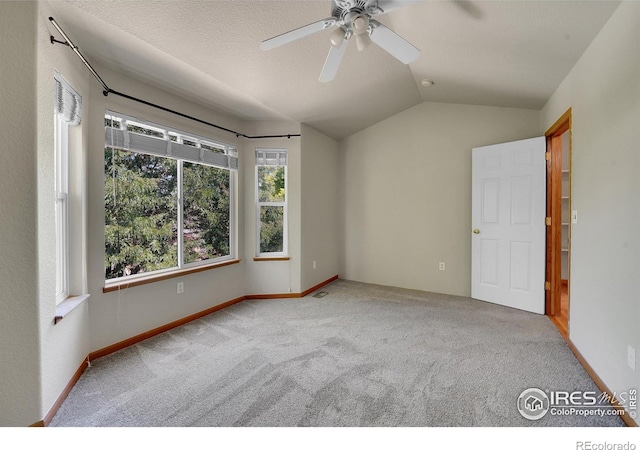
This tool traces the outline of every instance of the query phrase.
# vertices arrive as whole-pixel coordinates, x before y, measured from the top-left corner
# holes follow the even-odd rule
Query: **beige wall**
[[[249,140],[113,95],[104,96],[101,87],[68,47],[50,44],[49,37],[54,31],[49,21],[50,7],[46,2],[0,2],[0,18],[3,31],[0,50],[3,86],[1,133],[2,142],[12,142],[11,151],[3,149],[0,182],[1,232],[13,238],[2,241],[2,300],[1,331],[0,425],[25,426],[43,419],[90,352],[246,294],[301,292],[301,155],[300,138]],[[185,292],[178,296],[175,279],[104,294],[104,202],[103,181],[104,109],[110,109],[238,145],[241,170],[236,174],[237,195],[235,199],[238,215],[236,223],[238,264],[182,277]],[[81,127],[72,130],[80,152],[72,163],[73,174],[86,174],[86,185],[79,185],[80,195],[72,201],[86,207],[85,217],[77,217],[79,266],[73,268],[76,284],[90,294],[90,298],[55,326],[55,265],[53,75],[57,69],[83,97],[83,119]],[[290,152],[289,183],[290,262],[255,264],[252,260],[255,244],[254,176],[253,175],[255,146],[288,148]],[[300,133],[300,123],[248,123],[222,112],[200,106],[94,63],[94,67],[110,87],[243,133],[264,134]]]
[[[91,101],[88,120],[89,131],[88,190],[89,195],[88,284],[90,296],[89,305],[90,350],[96,350],[246,294],[245,289],[245,263],[241,263],[114,292],[103,293],[104,279],[104,162],[104,111],[108,109],[237,145],[241,151],[242,141],[234,135],[112,94],[105,97],[99,84],[92,78],[91,89]],[[242,121],[200,106],[110,70],[106,67],[95,64],[96,70],[111,88],[143,99],[241,132],[245,131],[246,124]],[[241,199],[237,197],[238,214],[238,256],[243,254],[244,218]],[[243,173],[238,171],[236,181],[241,193],[244,180]],[[178,280],[184,282],[184,293],[179,295],[175,292]],[[239,150],[240,166],[245,165],[244,154]]]
[[[294,292],[300,292],[300,273],[301,197],[300,193],[301,177],[301,141],[299,137],[294,138],[258,139],[244,140],[244,149],[245,163],[242,169],[245,177],[244,189],[245,233],[245,247],[244,256],[247,268],[247,281],[246,294],[276,294]],[[254,261],[257,251],[257,217],[255,191],[255,152],[257,148],[286,149],[288,153],[287,182],[289,261]],[[258,136],[276,134],[300,134],[300,123],[266,122],[252,124],[251,135]]]
[[[640,351],[640,280],[640,240],[637,233],[640,228],[640,127],[640,54],[637,49],[640,38],[640,2],[623,2],[548,102],[541,112],[541,132],[545,131],[571,106],[573,119],[572,176],[572,209],[578,210],[578,222],[571,227],[572,245],[570,283],[569,338],[612,392],[621,392],[640,387],[640,364],[634,372],[627,364],[627,345]]]
[[[339,204],[340,200],[339,177],[339,154],[337,142],[308,126],[302,125],[302,183],[301,187],[302,199],[301,282],[303,291],[339,274]],[[316,269],[312,266],[316,260]]]
[[[49,38],[54,29],[48,19],[50,12],[48,3],[38,3],[37,64],[38,134],[37,146],[38,200],[37,225],[39,273],[39,316],[41,359],[42,387],[42,415],[49,411],[62,391],[86,357],[89,350],[88,306],[85,302],[55,326],[53,322],[55,314],[55,281],[56,259],[55,241],[54,152],[54,71],[58,71],[76,90],[83,98],[83,118],[80,126],[70,128],[70,139],[73,143],[70,159],[70,183],[76,185],[75,195],[69,196],[73,213],[70,232],[74,244],[74,263],[71,267],[72,287],[71,295],[82,293],[84,283],[82,279],[86,269],[86,261],[82,258],[86,235],[86,218],[81,215],[82,205],[86,203],[86,185],[81,184],[84,180],[89,125],[87,120],[90,104],[89,86],[90,76],[83,64],[67,47],[60,45],[51,45]]]
[[[569,107],[574,108],[573,207],[579,212],[579,223],[572,228],[571,305],[570,338],[609,387],[617,392],[640,386],[640,377],[626,365],[627,344],[640,349],[638,292],[639,242],[634,232],[640,228],[639,183],[640,62],[635,43],[640,42],[640,2],[624,2],[542,111],[430,103],[423,103],[337,143],[310,128],[296,124],[251,124],[195,104],[97,65],[98,70],[110,87],[249,134],[302,133],[302,138],[250,141],[112,95],[108,97],[67,47],[50,45],[47,5],[27,2],[0,2],[0,76],[4,86],[0,101],[0,142],[6,143],[0,153],[0,232],[7,237],[1,245],[0,342],[0,426],[25,426],[44,418],[87,353],[223,302],[250,293],[299,292],[339,272],[342,278],[461,295],[470,294],[470,148],[540,135]],[[106,107],[239,145],[241,169],[238,174],[238,255],[244,260],[239,264],[183,277],[186,292],[178,297],[174,279],[112,293],[103,294],[104,201],[103,196],[103,115]],[[91,299],[54,327],[53,166],[53,69],[59,70],[83,96],[85,111],[79,139],[87,158],[87,285]],[[291,262],[254,263],[255,227],[253,152],[257,146],[290,149],[289,181]],[[445,272],[438,271],[438,261],[448,264]]]
[[[342,244],[341,277],[352,280],[465,296],[470,296],[471,263],[471,148],[539,136],[539,112],[530,110],[433,103],[425,102],[343,140],[340,144],[342,227]],[[439,271],[438,262],[446,262],[446,271]]]
[[[244,176],[245,248],[244,254],[247,268],[247,294],[299,293],[330,278],[338,273],[339,246],[336,237],[338,233],[338,145],[334,140],[307,126],[296,123],[277,122],[252,124],[252,134],[258,135],[273,134],[302,134],[301,137],[274,139],[244,140],[245,163],[243,169]],[[253,261],[257,249],[255,193],[255,148],[288,149],[287,181],[289,236],[289,261]],[[313,269],[314,259],[317,269]]]
[[[0,364],[0,426],[24,426],[41,419],[40,355],[39,340],[38,279],[36,236],[37,207],[36,142],[37,119],[36,102],[36,65],[37,5],[20,2],[0,2],[0,29],[3,33],[0,42],[0,79],[2,83],[0,106],[2,117],[0,124],[0,211],[0,279]]]
[[[61,323],[54,325],[55,306],[54,134],[53,122],[54,112],[54,70],[60,72],[83,97],[83,106],[88,107],[88,77],[84,68],[63,46],[51,46],[47,5],[33,2],[15,4],[0,2],[3,35],[2,60],[4,90],[2,95],[3,127],[2,142],[13,142],[11,150],[5,148],[2,153],[3,184],[1,206],[2,226],[16,229],[2,229],[3,235],[13,237],[3,240],[2,261],[2,274],[9,278],[3,282],[3,303],[2,326],[2,375],[0,424],[22,426],[38,422],[48,412],[89,351],[86,303],[78,308]],[[82,170],[83,154],[86,149],[87,129],[84,125],[73,130],[71,137],[77,144],[77,152],[70,161],[74,168]],[[82,217],[76,217],[80,226],[73,232],[83,234]],[[81,195],[69,200],[77,206],[83,203]],[[76,252],[81,261],[81,240]],[[12,255],[12,247],[19,251],[19,255]],[[28,258],[30,264],[25,264],[20,258]],[[17,318],[11,315],[14,305]],[[82,273],[83,267],[77,267],[77,273]]]

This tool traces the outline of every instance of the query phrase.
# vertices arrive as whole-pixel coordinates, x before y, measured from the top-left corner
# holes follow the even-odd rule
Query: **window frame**
[[[53,192],[55,252],[55,283],[54,292],[55,308],[54,325],[89,298],[87,287],[87,256],[86,252],[87,220],[87,208],[86,185],[87,181],[85,144],[82,126],[82,97],[76,90],[58,71],[54,69],[54,97],[53,138]]]
[[[177,226],[177,232],[180,237],[178,240],[178,267],[162,270],[181,270],[219,263],[231,260],[236,258],[235,249],[235,210],[234,206],[235,196],[235,171],[231,170],[227,170],[229,177],[229,255],[198,261],[188,263],[184,264],[184,190],[183,183],[184,179],[183,170],[183,166],[184,162],[190,162],[194,164],[199,164],[181,159],[177,159],[178,190],[177,197],[177,213],[178,217]],[[148,274],[153,272],[146,272]]]
[[[255,197],[256,225],[255,229],[256,235],[256,258],[289,258],[288,233],[288,203],[289,193],[287,192],[288,186],[288,162],[283,165],[279,164],[275,165],[259,164],[256,156],[254,181],[255,187]],[[261,252],[261,230],[262,226],[261,215],[261,208],[265,206],[283,207],[283,252]],[[259,167],[284,167],[285,201],[271,202],[260,201],[259,182]],[[285,153],[288,161],[288,150],[281,148],[256,148],[256,155],[260,152],[272,152]]]
[[[177,265],[172,267],[107,279],[104,272],[104,290],[108,291],[117,286],[128,283],[135,284],[145,279],[165,278],[203,269],[207,266],[221,266],[237,259],[237,243],[236,222],[237,208],[235,202],[237,194],[237,169],[221,167],[201,161],[196,161],[169,154],[163,155],[115,147],[111,147],[116,150],[133,153],[150,155],[154,157],[176,160],[176,172],[177,182],[176,203]],[[183,162],[198,164],[228,171],[229,184],[229,254],[222,256],[184,264],[184,187]],[[218,149],[228,155],[238,154],[234,145],[180,130],[170,126],[166,126],[112,111],[106,109],[104,118],[119,122],[122,129],[126,130],[128,125],[144,128],[164,134],[164,141],[180,144],[185,140],[195,143],[195,148],[200,148],[202,153],[208,147]],[[106,141],[103,148],[110,147]],[[130,130],[129,133],[141,134]],[[106,245],[106,239],[103,248],[103,253]],[[156,136],[152,136],[157,139],[163,139]]]

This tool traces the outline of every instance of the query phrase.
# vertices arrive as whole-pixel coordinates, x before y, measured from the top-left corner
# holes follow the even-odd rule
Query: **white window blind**
[[[55,85],[55,112],[61,116],[65,122],[72,126],[80,125],[82,112],[82,98],[59,73],[55,71],[54,75]]]
[[[107,111],[105,118],[107,122],[105,129],[105,138],[106,146],[129,151],[177,159],[235,171],[239,168],[236,148],[228,144],[192,134],[188,134],[181,131],[138,119],[118,113]]]
[[[256,165],[271,166],[287,166],[287,150],[256,150]]]

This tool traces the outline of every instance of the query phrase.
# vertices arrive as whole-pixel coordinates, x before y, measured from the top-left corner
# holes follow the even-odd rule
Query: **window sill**
[[[239,263],[242,261],[239,259],[233,259],[200,266],[176,270],[168,273],[156,274],[130,280],[123,280],[111,283],[103,287],[103,292],[106,293],[120,290],[169,279],[186,275]]]
[[[54,325],[60,322],[64,317],[90,297],[89,293],[76,296],[71,296],[66,299],[56,306],[56,310],[54,320]]]
[[[283,256],[279,257],[254,257],[253,260],[256,261],[289,261],[290,259],[290,257],[286,256]]]

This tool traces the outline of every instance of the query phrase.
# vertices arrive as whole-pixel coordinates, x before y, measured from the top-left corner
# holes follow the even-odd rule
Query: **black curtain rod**
[[[249,139],[284,138],[300,137],[300,134],[272,135],[268,135],[250,136],[194,117],[151,102],[116,91],[110,88],[102,79],[80,52],[78,48],[67,36],[57,23],[53,17],[49,17],[50,21],[64,39],[65,41],[56,40],[53,36],[50,36],[51,44],[59,43],[70,47],[101,85],[103,88],[103,95],[106,96],[112,94],[161,110],[213,127],[220,130],[234,134],[238,137],[243,137]]]

